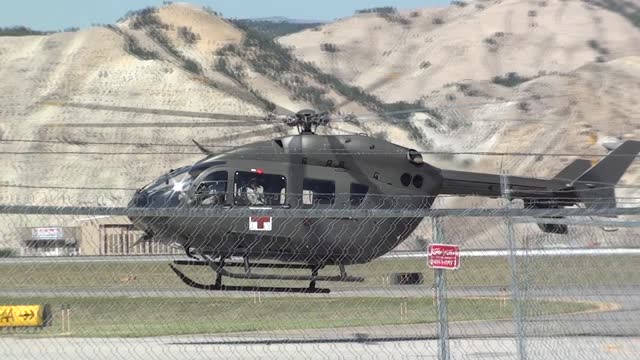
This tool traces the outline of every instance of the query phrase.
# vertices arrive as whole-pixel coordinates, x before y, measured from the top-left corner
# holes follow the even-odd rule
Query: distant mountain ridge
[[[281,23],[283,22],[297,24],[325,24],[329,22],[325,20],[303,19],[294,19],[286,17],[276,16],[272,17],[252,18],[244,18],[240,20],[255,21],[261,21],[277,23]]]

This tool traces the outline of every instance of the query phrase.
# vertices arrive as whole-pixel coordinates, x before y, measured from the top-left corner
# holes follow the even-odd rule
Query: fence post
[[[434,269],[435,273],[435,281],[438,317],[438,360],[449,360],[449,335],[448,330],[447,307],[446,280],[445,271],[444,269]],[[445,244],[445,239],[444,234],[439,217],[432,217],[434,243]]]
[[[527,360],[526,340],[524,328],[524,321],[521,300],[521,290],[518,277],[517,268],[517,249],[516,240],[514,234],[514,226],[511,216],[506,216],[506,234],[509,251],[509,259],[511,279],[511,290],[513,309],[513,316],[515,324],[516,336],[516,341],[518,349],[519,360]],[[503,196],[507,202],[506,206],[507,210],[511,208],[511,196],[508,182],[508,178],[504,172],[501,173],[501,191]]]

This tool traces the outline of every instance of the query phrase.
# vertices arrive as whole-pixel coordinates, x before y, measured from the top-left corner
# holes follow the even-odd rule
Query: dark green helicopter
[[[203,218],[136,216],[130,218],[136,227],[145,232],[144,241],[162,242],[183,248],[191,260],[177,260],[174,265],[210,266],[216,274],[216,283],[209,285],[197,283],[172,265],[172,269],[188,285],[199,289],[216,290],[301,292],[329,292],[316,286],[316,281],[339,281],[356,282],[364,279],[347,275],[345,265],[366,263],[391,251],[415,230],[423,218],[399,217],[277,217],[260,215],[260,209],[285,209],[292,212],[298,209],[429,209],[438,195],[499,197],[503,195],[500,175],[447,170],[426,163],[418,151],[361,134],[333,135],[316,135],[316,127],[329,125],[330,114],[304,110],[292,115],[280,117],[268,116],[266,120],[273,121],[279,118],[287,125],[298,129],[299,134],[245,145],[217,155],[194,141],[206,157],[192,165],[173,170],[136,192],[128,206],[135,208],[243,208],[256,210],[256,216]],[[578,205],[590,208],[616,208],[614,187],[640,150],[640,141],[624,141],[595,165],[584,159],[576,160],[550,180],[507,176],[510,199],[522,199],[526,208],[552,209]],[[297,280],[310,282],[306,288],[222,285],[222,277],[261,280]],[[253,273],[252,268],[309,269],[311,275],[267,274]],[[540,224],[543,232],[567,234],[567,225]],[[317,273],[326,265],[339,265],[340,276],[322,276]],[[265,120],[261,117],[241,117],[244,121]],[[243,267],[245,271],[231,272],[228,267]]]

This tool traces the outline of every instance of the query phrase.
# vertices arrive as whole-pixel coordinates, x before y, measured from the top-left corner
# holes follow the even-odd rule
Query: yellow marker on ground
[[[45,319],[46,315],[45,306],[39,305],[22,305],[18,306],[0,306],[0,328],[11,327],[40,327],[45,325]]]

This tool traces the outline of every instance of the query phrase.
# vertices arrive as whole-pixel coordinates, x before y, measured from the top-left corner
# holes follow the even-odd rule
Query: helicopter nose
[[[129,203],[128,206],[131,207],[146,207],[149,203],[149,198],[148,194],[144,191],[138,189]]]

